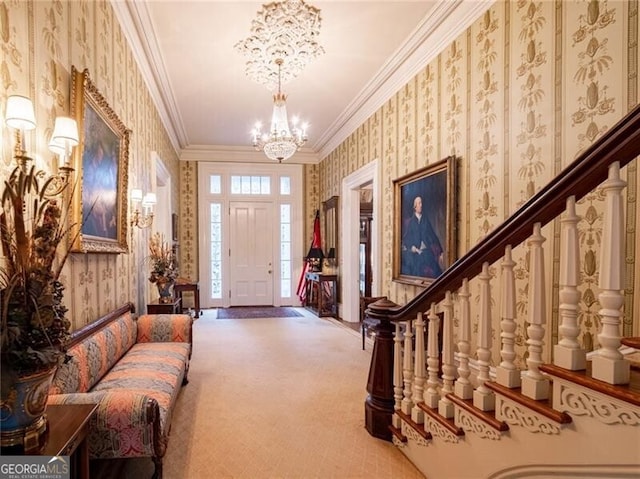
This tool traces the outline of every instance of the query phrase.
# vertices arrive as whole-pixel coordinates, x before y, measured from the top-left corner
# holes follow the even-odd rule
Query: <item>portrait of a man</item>
[[[413,213],[407,222],[406,228],[403,236],[402,245],[403,251],[406,258],[404,273],[409,275],[432,278],[439,276],[442,272],[444,264],[443,251],[442,245],[438,237],[433,228],[429,219],[423,211],[423,201],[421,196],[415,196],[413,202]]]
[[[450,191],[453,183],[453,159],[447,159],[399,179],[395,180],[397,224],[395,234],[396,260],[394,268],[394,279],[412,282],[437,279],[450,264],[452,260],[451,242],[452,236],[451,218],[453,207]]]

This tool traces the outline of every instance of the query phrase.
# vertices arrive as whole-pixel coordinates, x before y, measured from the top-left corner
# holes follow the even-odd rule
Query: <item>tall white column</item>
[[[437,408],[440,395],[438,391],[439,383],[438,375],[439,371],[439,357],[438,336],[440,319],[436,313],[436,305],[432,302],[428,318],[428,346],[427,350],[428,354],[427,365],[428,376],[427,383],[427,389],[424,394],[424,401],[427,406],[433,408]]]
[[[478,364],[478,386],[473,393],[473,403],[475,407],[484,411],[491,411],[495,409],[495,396],[493,392],[485,386],[485,382],[490,380],[489,372],[491,355],[492,327],[491,322],[491,300],[489,264],[485,262],[482,267],[482,271],[478,278],[480,282],[480,304],[478,332],[478,346],[477,350]]]
[[[466,277],[458,294],[459,301],[460,321],[460,326],[458,346],[459,355],[458,378],[456,381],[454,390],[456,395],[463,399],[471,399],[473,394],[473,388],[469,378],[470,375],[469,362],[471,327],[470,310],[470,295],[468,281]]]
[[[394,385],[394,411],[401,410],[401,406],[403,397],[403,375],[402,352],[402,347],[401,326],[399,322],[395,322],[394,349],[393,377]],[[392,415],[392,423],[396,428],[400,429],[402,424],[401,420],[396,413]]]
[[[576,212],[575,197],[571,196],[566,203],[566,212],[561,221],[560,270],[559,275],[559,330],[561,337],[560,341],[554,348],[554,364],[561,367],[572,370],[584,370],[586,366],[586,353],[577,340],[580,330],[578,326],[578,318],[580,295],[577,286],[580,279],[579,239],[577,225],[580,219]]]
[[[502,343],[501,355],[502,361],[496,369],[496,381],[500,384],[510,388],[516,388],[521,386],[520,371],[515,365],[514,361],[516,354],[514,350],[516,325],[515,319],[516,315],[516,302],[514,269],[515,263],[512,258],[511,246],[507,246],[505,250],[505,255],[501,264],[502,270],[501,321],[501,345]]]
[[[619,351],[621,335],[620,329],[623,314],[621,309],[624,303],[624,298],[622,291],[624,287],[625,249],[625,232],[624,211],[622,189],[627,185],[620,177],[620,164],[616,162],[609,167],[609,177],[602,186],[605,197],[605,207],[600,264],[599,285],[601,291],[598,298],[602,307],[599,312],[601,319],[601,329],[598,339],[600,346],[597,356],[593,358],[592,377],[613,384],[627,384],[630,380],[630,364]]]
[[[404,338],[403,374],[404,388],[404,397],[402,401],[401,409],[403,413],[410,415],[413,404],[412,397],[413,387],[412,389],[413,381],[413,349],[412,340],[413,336],[412,331],[412,322],[407,320]]]
[[[452,401],[445,396],[453,391],[453,385],[455,378],[456,367],[454,362],[453,325],[453,303],[451,299],[451,292],[447,291],[444,302],[442,304],[444,314],[443,325],[443,346],[442,357],[443,383],[441,391],[441,398],[438,405],[438,410],[440,415],[447,418],[452,418],[454,414],[454,405]]]
[[[413,400],[414,404],[411,415],[413,421],[421,425],[424,421],[424,411],[416,405],[423,400],[423,396],[425,377],[425,361],[424,326],[423,313],[419,311],[415,324],[415,354],[414,377]]]
[[[528,319],[529,325],[527,329],[528,337],[527,343],[528,347],[527,370],[522,380],[522,394],[536,400],[547,399],[549,395],[549,380],[540,372],[539,367],[543,363],[542,356],[544,342],[546,315],[545,282],[544,267],[544,257],[542,243],[546,240],[541,234],[541,223],[535,223],[533,235],[528,239],[530,261],[529,276]]]

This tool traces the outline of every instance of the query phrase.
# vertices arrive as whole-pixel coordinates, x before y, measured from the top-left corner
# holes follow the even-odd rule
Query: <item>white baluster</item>
[[[478,277],[480,284],[480,315],[478,329],[478,344],[477,353],[479,370],[477,379],[479,384],[477,388],[473,393],[473,403],[475,407],[484,411],[491,411],[495,409],[495,396],[493,392],[485,386],[485,382],[490,380],[489,373],[491,354],[492,329],[491,320],[491,299],[489,265],[485,262],[483,265],[482,272]]]
[[[561,222],[562,227],[561,234],[559,283],[559,330],[561,337],[560,341],[554,348],[554,364],[561,367],[572,370],[582,370],[586,368],[586,355],[585,350],[581,348],[577,339],[580,332],[578,325],[578,317],[580,294],[577,288],[580,277],[579,241],[577,224],[581,218],[576,214],[575,197],[571,196],[567,200],[567,211]]]
[[[414,407],[411,412],[411,416],[413,421],[419,424],[424,423],[424,411],[416,405],[423,400],[423,396],[425,377],[425,356],[424,333],[424,326],[423,313],[419,311],[415,324],[415,355],[413,394]]]
[[[440,319],[436,313],[436,305],[432,302],[428,318],[428,344],[427,351],[428,355],[427,364],[428,377],[427,382],[427,389],[424,394],[424,401],[427,406],[431,408],[438,407],[439,395],[438,389],[439,385],[438,372],[439,374],[439,359],[438,336]]]
[[[403,375],[402,352],[402,344],[401,327],[399,322],[395,322],[394,350],[394,368],[393,372],[394,376],[394,410],[401,410],[401,402],[403,398]]]
[[[404,391],[404,397],[402,401],[401,409],[403,413],[410,415],[413,406],[412,397],[413,371],[413,367],[412,322],[407,320],[404,338],[404,350],[403,369]]]
[[[470,305],[470,293],[467,279],[465,277],[460,292],[458,293],[460,308],[460,339],[458,343],[459,359],[458,374],[458,378],[455,384],[455,395],[463,399],[471,399],[473,394],[473,387],[469,379],[470,374],[469,365],[470,342],[471,330]]]
[[[539,370],[539,366],[543,363],[542,358],[546,318],[546,304],[544,283],[545,279],[544,268],[544,255],[542,244],[545,240],[541,233],[541,223],[535,223],[533,235],[528,240],[530,260],[529,277],[528,318],[529,325],[527,329],[528,337],[527,343],[529,356],[527,360],[528,369],[522,381],[522,393],[526,396],[536,400],[548,399],[549,395],[549,380]]]
[[[620,164],[616,162],[609,167],[609,176],[602,187],[605,194],[605,206],[599,277],[599,286],[601,291],[598,297],[601,307],[599,312],[601,319],[601,330],[598,338],[601,348],[593,359],[592,376],[597,379],[613,384],[627,384],[630,380],[630,364],[619,351],[621,335],[620,328],[622,321],[622,313],[621,309],[624,303],[624,297],[621,291],[624,287],[625,249],[625,229],[622,189],[627,185],[620,177]]]
[[[502,344],[501,355],[502,360],[500,364],[496,369],[496,381],[500,384],[510,388],[516,388],[521,386],[520,370],[515,366],[514,361],[516,354],[514,349],[516,325],[515,319],[516,315],[516,302],[514,269],[515,263],[512,258],[512,250],[510,245],[505,248],[505,255],[501,265],[502,267],[501,324],[501,340]]]
[[[453,327],[453,304],[451,298],[451,293],[447,290],[443,305],[444,318],[443,327],[443,350],[442,354],[443,384],[441,391],[441,398],[438,404],[438,410],[440,415],[447,418],[452,418],[454,414],[454,404],[446,395],[453,392],[453,385],[455,378],[456,367],[454,362]]]

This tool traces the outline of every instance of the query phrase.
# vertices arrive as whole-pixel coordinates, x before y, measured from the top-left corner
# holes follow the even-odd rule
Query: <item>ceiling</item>
[[[183,0],[113,0],[112,4],[133,50],[173,144],[182,159],[197,159],[256,161],[267,160],[251,147],[250,131],[257,120],[268,126],[272,109],[272,92],[245,76],[245,57],[234,48],[235,44],[249,36],[251,23],[263,3],[251,1]],[[488,0],[338,1],[309,1],[308,4],[320,9],[322,22],[318,41],[326,52],[310,63],[298,77],[283,86],[289,117],[296,115],[309,123],[308,142],[289,162],[315,162],[327,155],[475,19],[492,2]]]

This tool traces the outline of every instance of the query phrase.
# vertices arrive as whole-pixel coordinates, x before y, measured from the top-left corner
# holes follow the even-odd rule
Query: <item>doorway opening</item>
[[[341,229],[342,233],[340,249],[346,253],[341,256],[342,260],[341,267],[342,295],[343,300],[341,317],[345,321],[356,323],[360,321],[360,249],[360,223],[361,211],[360,202],[363,189],[371,191],[371,219],[370,224],[371,292],[371,296],[379,296],[381,285],[381,271],[379,247],[379,221],[376,221],[376,215],[380,208],[380,201],[379,160],[375,159],[361,168],[343,179],[342,186],[342,196],[345,200],[341,202]]]

